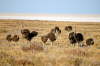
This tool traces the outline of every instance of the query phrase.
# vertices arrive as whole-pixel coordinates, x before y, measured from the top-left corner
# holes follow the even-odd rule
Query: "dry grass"
[[[47,21],[42,21],[36,20],[32,21],[26,20],[0,20],[0,66],[100,66],[100,32],[100,23],[85,23],[63,22],[59,22],[51,21],[53,22]],[[68,40],[68,31],[67,33],[64,29],[64,27],[68,25],[74,26],[73,27],[75,31],[75,24],[76,26],[76,31],[84,34],[85,40],[90,37],[95,39],[95,43],[94,46],[89,47],[85,47],[81,48],[76,46],[75,47],[71,46]],[[51,29],[55,27],[55,26],[59,26],[61,28],[62,32],[60,36],[58,36],[57,42],[56,40],[51,48],[51,42],[48,41],[45,47],[43,49],[42,44],[43,44],[40,37],[43,35],[47,34],[50,30]],[[20,30],[24,28],[27,28],[31,30],[35,30],[39,32],[39,35],[32,40],[32,45],[28,44],[26,40],[22,38],[20,31]],[[7,34],[16,34],[20,35],[20,39],[19,42],[8,42],[5,38]],[[20,25],[23,24],[23,27]],[[85,41],[84,42],[85,44]]]

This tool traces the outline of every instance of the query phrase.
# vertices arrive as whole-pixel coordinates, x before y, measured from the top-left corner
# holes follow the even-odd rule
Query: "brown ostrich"
[[[52,42],[52,46],[53,44],[53,42],[56,41],[56,37],[54,33],[51,32],[46,35],[41,37],[42,42],[45,43],[49,40]]]
[[[48,39],[52,42],[56,40],[56,37],[54,33],[51,32],[47,34]]]
[[[12,42],[18,42],[19,40],[19,36],[17,35],[12,35],[10,34],[6,36],[6,40],[9,42],[10,42],[14,41]],[[9,44],[10,47],[10,43]]]
[[[19,41],[19,36],[18,35],[14,35],[12,39],[12,40],[16,42]]]
[[[72,31],[72,26],[66,26],[65,29],[67,31]]]
[[[48,39],[48,36],[46,35],[44,36],[42,36],[41,39],[43,43],[46,43]]]
[[[10,42],[12,41],[12,37],[10,33],[9,35],[6,36],[6,40]]]
[[[17,42],[19,41],[19,36],[17,35],[12,36],[10,33],[8,36],[7,34],[6,40],[10,42],[12,41]]]
[[[28,34],[29,36],[30,31],[27,29],[23,29],[22,31],[21,29],[21,33],[23,37],[23,38],[27,38]]]
[[[59,33],[57,34],[61,33],[61,29],[60,31],[59,27],[54,27],[56,28],[52,29],[51,30],[48,34],[41,37],[42,42],[45,43],[49,40],[52,42],[52,46],[53,44],[53,42],[56,41],[57,37],[56,33]]]
[[[51,33],[47,33],[49,34],[47,35],[49,40],[52,42],[52,46],[53,44],[53,42],[56,41],[57,38],[56,37],[54,33],[50,32]]]

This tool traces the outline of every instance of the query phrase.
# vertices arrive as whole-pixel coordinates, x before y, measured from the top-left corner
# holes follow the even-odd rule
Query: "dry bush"
[[[13,65],[14,61],[14,58],[6,53],[4,52],[0,52],[0,66],[13,66],[14,64]]]
[[[9,32],[5,29],[0,29],[0,33],[6,33]]]
[[[36,44],[31,44],[30,47],[31,48],[37,51],[43,51],[43,49],[44,49],[42,45]]]
[[[31,46],[26,47],[22,47],[22,50],[27,52],[28,51],[43,51],[44,49],[42,45],[34,44],[29,45]]]
[[[28,60],[29,59],[17,59],[19,60],[15,60],[14,63],[17,64],[13,66],[22,66],[20,65],[27,66],[34,66],[34,63],[33,62]]]

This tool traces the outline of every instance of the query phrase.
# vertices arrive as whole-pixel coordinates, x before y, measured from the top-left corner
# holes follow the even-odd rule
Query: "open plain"
[[[78,22],[56,21],[34,20],[13,20],[9,19],[11,20],[0,20],[0,66],[100,66],[100,23],[98,22]],[[93,38],[95,43],[93,44],[95,45],[91,46],[80,47],[76,45],[75,47],[71,45],[68,39],[68,36],[69,32],[65,31],[65,26],[67,26],[70,25],[73,27],[73,31],[80,32],[84,35],[84,39],[83,43],[86,44],[86,39],[91,38]],[[49,40],[45,45],[43,48],[43,42],[41,40],[41,36],[46,35],[51,29],[55,27],[55,26],[59,26],[60,30],[61,28],[61,33],[57,38],[57,39],[53,44],[53,46],[51,46],[51,42]],[[28,48],[29,49],[27,49],[30,45],[30,43],[29,43],[22,37],[21,33],[21,29],[29,29],[31,31],[33,30],[38,32],[38,33],[37,37],[34,37],[31,42],[31,45],[36,45],[35,50],[33,46],[33,49]],[[6,36],[9,34],[15,34],[19,35],[19,39],[20,38],[18,42],[10,42],[6,40]],[[41,45],[43,49],[39,49],[40,47]],[[23,47],[27,47],[25,48],[23,50]]]

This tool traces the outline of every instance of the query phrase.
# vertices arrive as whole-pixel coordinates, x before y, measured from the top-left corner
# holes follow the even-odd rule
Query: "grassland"
[[[0,20],[0,66],[100,66],[100,23],[92,22],[83,22],[85,23],[77,22],[61,22],[51,21],[47,21],[33,20],[35,21],[29,20]],[[20,30],[26,28],[32,31],[33,30],[38,31],[39,33],[39,35],[37,37],[33,38],[31,43],[34,44],[41,46],[43,44],[40,37],[43,35],[47,34],[51,29],[55,27],[55,26],[59,26],[60,27],[62,31],[61,35],[59,35],[57,39],[53,44],[53,46],[49,45],[52,43],[49,41],[46,43],[46,47],[44,47],[42,51],[38,50],[37,51],[38,47],[35,51],[34,49],[26,51],[27,50],[23,51],[22,48],[22,47],[26,47],[30,45],[27,42],[22,36],[20,32]],[[80,32],[84,35],[85,39],[83,43],[85,44],[85,40],[90,37],[95,39],[95,44],[93,46],[89,47],[80,47],[76,46],[74,47],[70,45],[68,38],[68,32],[64,30],[65,25],[66,26],[69,25],[73,26],[73,31]],[[7,34],[16,34],[20,36],[20,40],[17,42],[9,42],[5,39]]]

